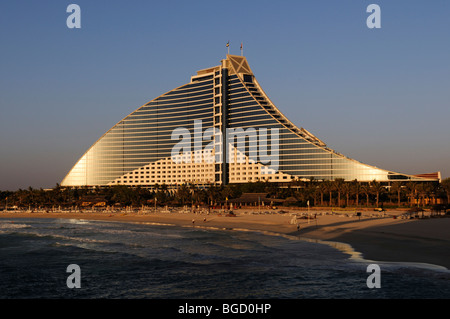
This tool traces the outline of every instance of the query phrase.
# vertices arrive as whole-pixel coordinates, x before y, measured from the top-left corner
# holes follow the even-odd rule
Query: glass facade
[[[183,127],[193,131],[194,125],[194,120],[202,120],[203,128],[212,127],[212,76],[205,79],[184,85],[161,96],[144,105],[119,122],[105,134],[82,156],[62,182],[61,186],[88,186],[107,185],[118,178],[134,170],[164,158],[170,157],[172,149],[178,141],[172,139],[172,133],[176,128]]]
[[[273,104],[261,88],[249,67],[245,57],[227,55],[220,66],[200,71],[189,83],[164,94],[142,106],[119,122],[101,137],[78,161],[62,181],[61,186],[101,186],[119,183],[130,185],[146,185],[179,183],[196,181],[224,183],[266,180],[278,182],[299,179],[333,180],[337,178],[364,181],[426,180],[424,178],[387,171],[358,162],[334,151],[310,133],[290,122]],[[211,139],[204,138],[203,131],[215,129],[224,132],[241,129],[246,133],[245,139],[237,139],[231,148],[222,148],[226,141],[217,135],[213,139],[216,164],[200,162],[174,164],[172,151],[176,145],[189,146],[192,151],[200,144],[202,149],[211,144]],[[268,174],[261,174],[267,164],[252,155],[251,141],[256,141],[261,145],[267,145],[268,158],[272,164],[276,161],[276,170]],[[200,121],[202,131],[199,139],[180,144],[180,140],[173,136],[174,131],[181,128],[187,130],[194,137],[199,134],[194,125]],[[263,132],[276,132],[276,138],[271,134],[264,135]],[[184,155],[194,159],[195,153]],[[167,165],[167,171],[163,171],[161,165]]]

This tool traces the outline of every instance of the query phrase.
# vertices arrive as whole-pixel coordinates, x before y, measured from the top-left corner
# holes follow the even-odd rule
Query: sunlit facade
[[[200,185],[256,182],[254,181],[286,182],[296,179],[334,180],[338,178],[362,181],[439,181],[440,172],[427,175],[408,175],[389,171],[358,162],[334,151],[311,133],[289,121],[273,104],[259,85],[244,56],[227,55],[219,66],[201,70],[186,84],[170,91],[145,104],[116,124],[88,149],[63,179],[61,186],[94,186],[123,185],[136,186],[175,185],[189,182]],[[240,130],[245,132],[244,139],[227,140],[229,130]],[[179,132],[189,133],[192,140],[188,142],[180,142]],[[258,156],[253,155],[252,141],[256,141]],[[182,151],[173,153],[175,148],[183,146]],[[205,156],[206,151],[210,152],[210,157]]]

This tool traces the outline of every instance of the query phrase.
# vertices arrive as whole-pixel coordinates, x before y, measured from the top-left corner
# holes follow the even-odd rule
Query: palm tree
[[[165,184],[161,184],[163,185],[158,185],[158,190],[156,193],[156,199],[159,204],[161,204],[166,203],[169,199],[169,195],[168,186]]]
[[[221,192],[220,187],[217,186],[213,184],[209,184],[209,186],[207,190],[207,197],[209,201],[210,204],[214,203],[218,201],[221,201],[222,197],[221,196]]]
[[[298,178],[294,178],[288,183],[288,187],[291,187],[296,189],[297,191],[299,188],[299,187],[303,186],[303,182]]]
[[[375,180],[373,180],[372,184],[371,182],[371,187],[374,194],[376,194],[376,205],[377,209],[379,205],[379,198],[380,194],[384,192],[386,190],[384,186],[379,182],[378,182]]]
[[[420,201],[423,207],[428,203],[431,196],[432,190],[431,185],[428,183],[420,183],[417,188],[419,195],[419,199],[421,199]]]
[[[308,183],[306,188],[309,195],[313,197],[314,205],[315,206],[317,205],[319,193],[318,188],[319,182],[312,177],[311,177],[309,182]]]
[[[447,205],[450,205],[450,178],[445,178],[447,179],[442,180],[441,185],[442,187],[445,191],[447,195]]]
[[[28,206],[29,205],[35,204],[34,203],[34,189],[30,186],[29,185],[28,192],[28,196],[26,196]]]
[[[337,206],[341,206],[340,199],[342,191],[342,188],[344,183],[344,179],[342,178],[336,178],[334,181],[333,186],[334,190],[336,190],[338,194],[338,201]]]
[[[371,186],[369,182],[368,184],[366,184],[362,186],[361,185],[361,190],[365,195],[366,193],[367,205],[368,208],[369,204],[369,196],[372,192]]]
[[[439,183],[435,182],[434,182],[430,184],[431,190],[432,188],[431,194],[432,200],[432,204],[435,205],[437,204],[437,200],[439,189]]]
[[[436,205],[437,204],[437,200],[436,199],[438,196],[440,186],[439,183],[435,182],[429,184],[430,189],[431,203],[432,205]]]
[[[198,202],[198,198],[197,194],[198,190],[197,186],[193,183],[189,183],[189,187],[188,187],[191,194],[191,197],[194,203],[195,201],[196,205]]]
[[[222,190],[222,197],[230,199],[233,198],[234,190],[233,192],[233,187],[230,185],[226,185]]]
[[[352,190],[352,187],[350,183],[344,183],[342,186],[342,191],[343,193],[346,197],[346,207],[348,207],[349,203],[349,197]]]
[[[426,183],[424,186],[424,194],[426,201],[426,205],[429,205],[434,204],[435,193],[436,189],[434,183]]]
[[[355,203],[357,207],[359,204],[359,196],[362,192],[361,184],[356,179],[351,182],[352,190],[353,194],[354,193],[356,198],[355,199]]]
[[[195,202],[200,203],[207,203],[208,201],[207,194],[205,190],[203,189],[198,189],[195,193],[194,198]]]
[[[411,181],[406,184],[406,186],[407,192],[410,199],[410,207],[412,207],[414,202],[414,199],[416,195],[417,184],[414,182]]]
[[[272,198],[277,198],[280,193],[280,189],[277,184],[278,183],[270,182],[266,181],[265,186],[264,188],[265,192],[269,193],[269,197]]]
[[[393,182],[390,189],[391,192],[396,192],[397,194],[397,206],[400,207],[401,201],[401,195],[403,188],[403,182],[399,181],[395,181],[397,182]]]
[[[333,186],[333,182],[329,180],[327,180],[323,182],[324,191],[325,193],[329,193],[329,205],[331,208],[332,204],[332,196]]]
[[[187,202],[191,201],[192,200],[192,196],[189,187],[185,184],[184,183],[178,187],[177,192],[177,197],[180,202],[181,200],[181,204],[183,205]]]
[[[324,202],[323,200],[324,194],[326,191],[326,186],[324,181],[322,181],[319,185],[318,183],[317,191],[319,192],[321,201],[321,206],[324,206]]]

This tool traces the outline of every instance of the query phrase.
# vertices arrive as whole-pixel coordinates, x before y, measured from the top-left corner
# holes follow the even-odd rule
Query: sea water
[[[177,298],[272,299],[331,298],[450,298],[450,272],[443,267],[406,263],[387,263],[364,260],[336,246],[279,235],[239,229],[216,229],[190,226],[184,227],[164,224],[132,223],[70,219],[0,219],[0,298],[124,298],[168,299]],[[381,288],[368,288],[367,279],[372,273],[367,272],[368,264],[377,263],[380,267]],[[79,266],[80,288],[68,288],[68,278],[73,275],[66,267],[74,264]]]

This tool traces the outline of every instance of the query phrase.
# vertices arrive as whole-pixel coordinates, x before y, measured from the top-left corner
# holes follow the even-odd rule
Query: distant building
[[[145,104],[116,124],[86,151],[61,182],[61,186],[95,186],[122,185],[151,187],[157,184],[176,185],[189,182],[200,185],[256,182],[254,181],[286,182],[297,179],[333,180],[337,178],[362,181],[440,181],[440,173],[417,175],[402,174],[374,167],[349,158],[327,147],[325,143],[303,128],[298,127],[283,115],[267,96],[256,79],[245,57],[241,56],[227,55],[220,65],[199,71],[188,83],[170,91]]]

